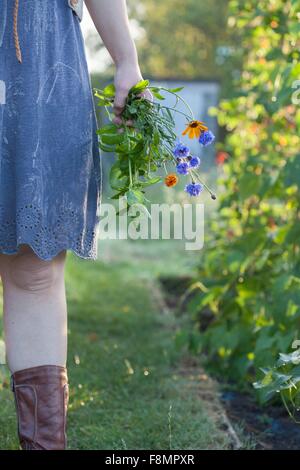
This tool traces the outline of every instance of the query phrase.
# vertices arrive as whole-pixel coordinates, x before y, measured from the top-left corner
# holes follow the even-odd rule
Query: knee
[[[41,259],[32,251],[17,254],[10,264],[9,275],[10,281],[23,290],[35,292],[49,289],[55,282],[59,272],[56,260],[45,261]]]

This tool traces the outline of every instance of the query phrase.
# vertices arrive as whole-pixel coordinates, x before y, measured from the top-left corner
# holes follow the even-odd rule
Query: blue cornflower
[[[183,175],[187,175],[189,170],[189,164],[186,162],[182,162],[178,164],[176,168],[177,169],[177,173]]]
[[[204,131],[200,136],[199,141],[203,146],[207,146],[211,144],[215,139],[215,138],[214,134],[211,131],[207,130],[209,131]]]
[[[190,150],[187,146],[180,142],[179,141],[174,149],[173,153],[175,156],[180,158],[188,156],[190,154]]]
[[[203,185],[202,185],[199,183],[192,182],[192,183],[186,185],[185,190],[190,196],[197,196],[201,193],[203,189]]]
[[[189,158],[189,165],[191,168],[195,168],[199,167],[199,166],[201,162],[200,158],[196,156],[193,156],[193,158],[192,156],[190,160]]]

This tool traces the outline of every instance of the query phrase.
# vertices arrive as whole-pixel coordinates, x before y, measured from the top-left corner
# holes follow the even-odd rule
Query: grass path
[[[168,271],[167,260],[171,254],[165,248],[157,249],[149,245],[147,249],[125,243],[114,247],[104,245],[102,260],[96,262],[84,261],[69,253],[66,274],[69,315],[69,355],[68,362],[70,382],[70,400],[68,441],[70,449],[220,449],[228,447],[226,434],[218,429],[208,415],[195,387],[191,387],[188,377],[179,373],[181,353],[175,349],[173,338],[178,322],[172,313],[163,313],[154,293],[157,274]],[[14,408],[11,393],[8,387],[8,373],[5,366],[0,369],[0,449],[17,449]],[[182,261],[174,259],[171,264],[176,271]],[[189,262],[184,261],[181,270],[190,269]]]

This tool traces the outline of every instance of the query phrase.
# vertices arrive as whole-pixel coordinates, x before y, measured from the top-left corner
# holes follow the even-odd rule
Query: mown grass
[[[68,253],[66,275],[69,315],[69,350],[68,363],[70,383],[70,399],[68,441],[70,449],[218,449],[228,447],[227,436],[217,429],[205,411],[205,407],[197,395],[196,388],[190,386],[189,379],[180,375],[178,369],[182,354],[175,348],[174,335],[179,320],[170,313],[162,312],[157,300],[156,277],[160,274],[186,273],[193,269],[194,256],[183,256],[182,246],[161,242],[104,242],[100,243],[100,260],[96,262],[80,259]],[[13,401],[8,385],[8,372],[5,367],[1,367],[0,410],[0,449],[18,449]]]

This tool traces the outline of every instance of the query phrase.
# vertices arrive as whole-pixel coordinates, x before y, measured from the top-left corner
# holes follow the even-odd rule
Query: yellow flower
[[[175,186],[178,182],[178,178],[176,174],[172,173],[172,174],[167,175],[165,179],[165,184],[167,187],[171,187]]]
[[[190,139],[197,138],[199,139],[202,132],[208,130],[208,128],[203,122],[196,120],[190,121],[187,127],[182,133],[182,135],[184,135],[188,134],[188,135]]]

